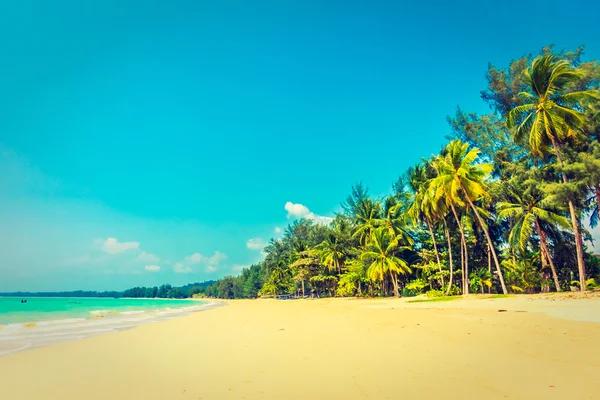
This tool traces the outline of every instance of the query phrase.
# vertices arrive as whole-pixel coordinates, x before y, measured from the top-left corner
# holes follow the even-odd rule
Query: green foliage
[[[455,300],[459,298],[460,297],[454,296],[442,296],[440,297],[435,297],[427,299],[418,299],[407,301],[410,303],[414,303],[433,302],[442,302]]]
[[[424,290],[428,285],[429,287],[429,283],[423,279],[415,279],[411,281],[405,286],[406,289],[414,292],[419,294],[423,292],[423,288]]]
[[[430,298],[440,297],[444,296],[444,292],[440,290],[430,290],[426,292],[426,296]]]
[[[353,272],[349,272],[341,275],[339,279],[337,288],[336,289],[336,295],[342,297],[347,297],[354,296],[357,292],[358,286],[358,282],[360,278],[358,274]]]

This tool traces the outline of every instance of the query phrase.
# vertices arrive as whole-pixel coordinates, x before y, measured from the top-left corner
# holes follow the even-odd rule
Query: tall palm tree
[[[577,91],[570,90],[583,77],[582,72],[572,67],[568,61],[556,59],[553,55],[543,55],[534,59],[531,66],[524,73],[526,83],[528,91],[519,94],[524,103],[512,109],[507,116],[507,127],[513,130],[515,142],[520,142],[527,138],[530,150],[535,156],[542,157],[549,153],[551,146],[557,158],[559,165],[564,166],[560,148],[569,139],[575,137],[585,123],[585,114],[577,109],[592,101],[600,101],[600,94],[597,90]],[[573,201],[569,200],[568,204],[573,232],[575,237],[579,277],[582,291],[586,289],[585,282],[585,270],[583,244],[580,230],[578,217]],[[563,183],[567,184],[569,181],[563,167],[561,170]]]
[[[476,148],[469,150],[469,145],[458,140],[454,140],[447,145],[442,156],[435,159],[435,167],[438,175],[432,182],[435,192],[436,198],[449,197],[451,202],[462,206],[465,200],[477,218],[480,227],[484,232],[494,260],[498,277],[504,294],[507,292],[500,264],[487,227],[474,203],[481,198],[489,196],[485,181],[492,169],[491,164],[482,164],[476,163],[480,151]]]
[[[407,247],[399,245],[398,238],[391,235],[384,226],[374,230],[361,255],[361,260],[370,262],[367,272],[369,278],[373,281],[379,281],[382,285],[385,279],[388,274],[393,283],[395,295],[399,297],[399,288],[397,278],[399,274],[403,275],[412,272],[406,261],[397,256],[397,251]]]
[[[361,244],[364,245],[370,237],[371,233],[375,230],[379,223],[381,206],[380,203],[368,198],[360,200],[356,208],[356,213],[354,216],[356,223],[356,229],[352,237],[358,237]]]
[[[398,239],[401,244],[412,245],[414,240],[405,228],[405,219],[401,212],[404,205],[405,204],[393,196],[388,196],[385,200],[383,212],[384,218],[377,221],[377,225],[387,228],[390,234]]]
[[[561,291],[561,289],[556,269],[548,247],[547,236],[542,227],[542,223],[566,229],[570,229],[570,224],[567,219],[551,211],[540,196],[535,196],[531,191],[527,190],[520,194],[513,192],[510,196],[515,200],[512,202],[499,202],[497,206],[499,211],[498,216],[499,219],[504,219],[513,218],[514,224],[509,235],[509,243],[513,248],[517,248],[524,253],[535,228],[539,237],[540,245],[542,252],[542,260],[547,259],[550,265],[555,286],[557,291]]]
[[[439,219],[439,215],[435,213],[427,195],[428,187],[428,179],[426,167],[420,163],[408,168],[408,184],[413,194],[411,201],[406,211],[405,216],[409,222],[415,225],[424,224],[429,232],[433,245],[439,271],[442,272],[442,266],[436,238],[433,230],[435,222]],[[442,275],[441,280],[442,287],[445,287],[444,278]]]

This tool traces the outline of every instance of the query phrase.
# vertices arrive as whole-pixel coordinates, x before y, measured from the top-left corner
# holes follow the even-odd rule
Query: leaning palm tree
[[[465,200],[475,215],[480,227],[483,231],[490,247],[499,280],[504,294],[507,292],[500,264],[487,227],[474,203],[481,198],[489,197],[486,181],[493,167],[489,164],[482,164],[476,163],[480,151],[476,148],[469,150],[469,145],[458,140],[454,140],[448,144],[444,150],[443,155],[435,159],[435,166],[438,176],[431,181],[436,198],[450,197],[450,202],[454,204],[463,205]]]
[[[585,115],[578,109],[583,105],[600,100],[600,94],[597,90],[577,91],[570,90],[583,77],[582,72],[571,66],[567,60],[557,60],[553,55],[542,55],[533,60],[531,67],[524,72],[528,91],[519,94],[524,103],[512,109],[507,116],[507,127],[513,131],[515,142],[522,142],[527,137],[530,150],[535,157],[543,157],[553,149],[561,169],[563,184],[569,182],[563,167],[563,161],[561,153],[561,146],[569,139],[575,137],[585,123]],[[586,289],[585,284],[585,272],[583,242],[576,210],[573,201],[569,200],[568,204],[573,232],[575,237],[579,277],[582,291]]]
[[[411,273],[411,270],[406,261],[396,255],[398,251],[407,247],[399,245],[398,238],[391,235],[386,227],[380,227],[372,232],[371,236],[366,244],[365,249],[361,255],[361,260],[370,262],[367,272],[368,277],[373,281],[379,281],[382,285],[385,279],[388,274],[393,283],[395,295],[399,297],[399,288],[397,279],[397,275]]]
[[[549,261],[555,286],[557,291],[561,291],[561,289],[556,269],[548,247],[547,235],[542,228],[542,223],[557,227],[564,229],[569,229],[570,225],[569,221],[560,215],[550,210],[542,198],[534,195],[528,189],[521,194],[513,192],[510,196],[515,200],[512,202],[500,202],[497,206],[499,211],[498,216],[499,219],[505,219],[512,218],[514,223],[509,235],[509,243],[513,248],[517,248],[524,253],[530,240],[534,229],[537,231],[542,252],[542,256]]]

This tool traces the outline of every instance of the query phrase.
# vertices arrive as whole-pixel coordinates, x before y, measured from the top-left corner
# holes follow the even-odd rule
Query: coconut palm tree
[[[400,297],[399,288],[397,279],[397,275],[411,273],[411,270],[406,261],[397,256],[397,252],[408,247],[399,245],[398,238],[391,235],[386,227],[380,227],[373,231],[360,257],[364,261],[370,262],[367,272],[368,277],[373,281],[379,281],[382,285],[387,275],[391,278],[394,288],[395,296]]]
[[[427,167],[420,163],[408,168],[408,183],[409,187],[412,192],[412,198],[404,216],[409,222],[414,225],[424,224],[429,232],[433,245],[439,271],[442,272],[442,266],[436,238],[433,230],[436,223],[439,219],[439,213],[435,212],[431,203],[431,198],[427,197],[428,189],[428,184],[429,178],[426,171]],[[442,287],[445,286],[443,274],[441,280]]]
[[[376,222],[376,226],[381,226],[387,228],[391,236],[397,237],[401,244],[410,245],[414,244],[414,240],[410,235],[405,228],[405,219],[401,212],[404,204],[395,197],[394,196],[390,196],[385,199],[383,214],[386,217]]]
[[[360,200],[356,207],[356,213],[354,216],[356,223],[356,229],[352,237],[358,237],[361,245],[365,244],[373,231],[377,228],[379,222],[381,207],[380,203],[368,198]]]
[[[318,252],[323,264],[331,271],[337,271],[339,275],[342,271],[343,264],[346,256],[347,241],[344,240],[342,233],[334,231],[330,231],[324,241],[313,248]]]
[[[294,275],[294,279],[301,282],[302,291],[302,295],[305,296],[305,281],[310,279],[312,276],[317,274],[320,265],[318,253],[313,250],[303,250],[298,253],[295,261],[289,266]]]
[[[524,253],[535,228],[539,238],[542,257],[549,261],[555,286],[557,291],[561,291],[561,289],[556,269],[548,247],[547,235],[542,228],[542,223],[565,229],[570,229],[570,222],[565,218],[551,210],[545,202],[539,191],[530,189],[523,190],[519,190],[520,193],[513,191],[510,196],[515,201],[509,202],[499,202],[497,206],[499,211],[498,216],[499,219],[505,219],[512,218],[514,223],[509,235],[509,243],[513,248],[518,249]]]
[[[484,286],[491,287],[492,283],[492,278],[491,274],[487,269],[483,268],[479,268],[471,273],[469,277],[470,277],[470,281],[471,285],[473,285],[475,289],[478,288],[481,290],[481,294],[484,294]]]
[[[496,272],[504,294],[507,292],[500,264],[487,227],[473,201],[489,196],[485,181],[492,169],[492,165],[476,163],[479,152],[476,148],[469,150],[469,145],[458,140],[454,140],[447,145],[441,156],[435,159],[434,163],[438,176],[432,180],[432,186],[437,199],[446,198],[446,202],[462,206],[466,202],[476,216],[479,226],[483,230],[492,254],[496,268]]]
[[[576,136],[585,123],[585,114],[579,110],[582,106],[591,102],[600,100],[600,94],[597,90],[575,91],[571,90],[583,76],[582,72],[572,67],[568,61],[556,59],[553,55],[543,55],[534,59],[531,66],[524,73],[526,83],[528,91],[519,94],[524,104],[517,106],[510,111],[507,117],[507,127],[513,131],[515,142],[521,142],[528,138],[528,146],[535,157],[542,157],[548,154],[552,148],[561,167],[562,182],[566,185],[569,181],[564,170],[561,148],[565,141]],[[584,252],[578,217],[573,201],[569,199],[568,203],[572,227],[575,237],[579,277],[582,291],[586,289],[585,284],[585,275]]]

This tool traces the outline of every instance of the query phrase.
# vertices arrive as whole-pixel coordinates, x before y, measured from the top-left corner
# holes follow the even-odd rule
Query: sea
[[[107,298],[26,297],[0,297],[0,356],[29,349],[66,341],[79,340],[94,335],[128,329],[142,324],[159,322],[221,305],[217,303],[197,300]]]

